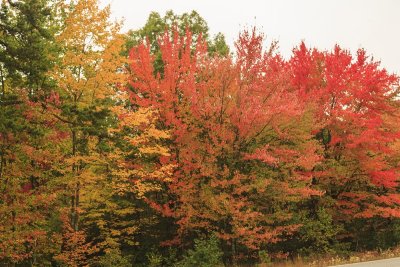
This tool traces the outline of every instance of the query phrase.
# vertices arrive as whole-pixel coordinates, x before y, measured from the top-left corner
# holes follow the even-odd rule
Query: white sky
[[[297,45],[303,39],[308,46],[317,47],[324,50],[331,50],[337,42],[341,47],[355,52],[359,48],[365,48],[368,54],[373,55],[376,60],[381,60],[381,66],[386,68],[390,72],[400,73],[400,0],[266,0],[229,0],[115,0],[100,0],[102,5],[111,4],[113,18],[125,18],[124,30],[140,28],[144,25],[151,11],[159,12],[163,16],[167,10],[171,9],[178,14],[195,10],[205,19],[208,24],[211,35],[222,31],[231,47],[240,30],[247,26],[256,26],[266,34],[268,44],[271,40],[278,40],[281,54],[288,58],[293,47]]]

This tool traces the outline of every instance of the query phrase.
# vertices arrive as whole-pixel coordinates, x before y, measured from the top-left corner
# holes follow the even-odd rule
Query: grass
[[[382,251],[371,251],[356,253],[353,254],[349,257],[329,256],[323,257],[297,258],[293,260],[289,260],[282,262],[274,262],[267,264],[260,264],[256,267],[268,267],[272,266],[277,267],[321,267],[339,265],[344,264],[361,262],[368,261],[391,258],[396,257],[400,257],[400,247],[396,247],[394,248]]]

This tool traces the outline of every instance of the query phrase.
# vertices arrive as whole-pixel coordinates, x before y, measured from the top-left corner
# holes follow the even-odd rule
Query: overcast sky
[[[111,4],[112,17],[125,19],[124,30],[140,28],[144,25],[150,12],[155,11],[163,15],[170,9],[179,14],[196,10],[207,22],[212,35],[221,31],[226,37],[228,43],[232,45],[240,30],[247,26],[256,26],[264,32],[268,42],[272,40],[278,40],[281,53],[285,56],[289,56],[293,47],[303,39],[307,45],[329,50],[337,43],[342,47],[354,52],[359,48],[364,48],[390,72],[400,73],[400,0],[274,0],[244,0],[238,1],[216,0],[101,0],[102,5]]]

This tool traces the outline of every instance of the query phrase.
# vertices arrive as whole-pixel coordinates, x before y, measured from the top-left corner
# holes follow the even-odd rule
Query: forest
[[[0,266],[189,266],[266,266],[271,263],[325,255],[347,257],[357,252],[394,248],[400,244],[400,104],[399,77],[388,72],[363,49],[349,51],[337,45],[324,52],[301,42],[294,47],[289,58],[281,56],[278,42],[268,40],[257,28],[248,27],[239,32],[234,47],[229,47],[222,32],[211,37],[206,21],[196,11],[180,14],[151,12],[144,27],[122,33],[122,22],[111,20],[110,6],[102,8],[97,0],[2,0],[0,14]]]

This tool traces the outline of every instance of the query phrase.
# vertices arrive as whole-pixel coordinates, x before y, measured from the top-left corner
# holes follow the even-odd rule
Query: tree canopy
[[[281,57],[275,41],[265,48],[264,35],[255,28],[242,30],[231,51],[221,33],[211,37],[206,21],[195,11],[178,15],[169,10],[163,17],[153,11],[142,28],[121,33],[121,23],[110,20],[110,7],[100,8],[97,0],[4,0],[0,11],[0,266],[213,266],[254,265],[314,255],[348,255],[354,252],[394,247],[400,244],[399,146],[400,142],[399,77],[386,71],[362,49],[353,54],[338,45],[324,52],[300,42],[289,59]]]

